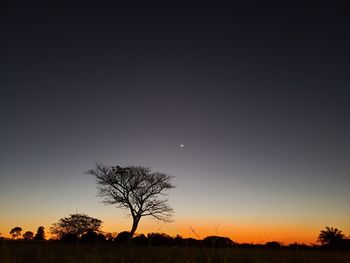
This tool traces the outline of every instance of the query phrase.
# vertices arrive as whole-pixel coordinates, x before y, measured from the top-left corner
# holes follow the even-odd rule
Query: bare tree
[[[168,205],[168,200],[159,197],[166,195],[166,191],[175,187],[171,182],[172,176],[158,172],[152,172],[150,168],[138,166],[128,166],[124,167],[116,166],[105,166],[97,163],[95,169],[88,171],[88,174],[96,176],[99,191],[99,195],[103,198],[103,203],[108,204],[117,205],[117,207],[127,209],[128,213],[132,216],[133,221],[130,233],[130,238],[134,235],[139,223],[140,219],[145,216],[151,216],[158,220],[166,222],[172,222],[171,218],[174,210]]]

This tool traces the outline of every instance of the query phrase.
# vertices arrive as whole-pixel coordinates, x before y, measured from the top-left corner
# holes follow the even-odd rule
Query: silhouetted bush
[[[185,246],[188,247],[198,247],[203,245],[203,244],[202,240],[198,240],[193,238],[188,238],[184,239],[185,242]]]
[[[43,226],[39,226],[41,227],[38,227],[36,235],[34,236],[34,240],[39,241],[44,241],[45,239],[45,230]]]
[[[344,239],[340,241],[339,245],[339,249],[343,250],[350,251],[350,239]]]
[[[67,234],[63,235],[60,239],[61,242],[68,243],[77,243],[79,239],[77,234]]]
[[[33,239],[34,235],[34,233],[30,231],[28,231],[23,234],[23,239],[28,241]]]
[[[165,245],[172,245],[172,238],[168,235],[164,233],[149,233],[147,236],[149,244],[150,245],[154,245],[158,246]]]
[[[131,235],[130,232],[126,231],[125,231],[118,233],[116,237],[114,238],[114,242],[118,244],[123,244],[127,243],[130,239]]]
[[[97,242],[97,238],[98,234],[96,232],[90,231],[82,235],[80,239],[81,243],[89,244],[93,244]]]
[[[276,241],[270,241],[272,242],[268,242],[265,244],[265,248],[273,249],[277,249],[281,248],[281,243],[280,243]]]
[[[184,239],[179,235],[177,235],[174,239],[173,237],[173,241],[174,245],[179,246],[186,246],[186,239]]]
[[[106,236],[104,234],[100,233],[97,235],[97,237],[96,241],[99,243],[107,241],[106,240]]]
[[[327,244],[321,245],[320,248],[326,250],[335,250],[346,251],[350,251],[350,239],[342,239],[340,240],[334,240],[331,242]]]
[[[239,243],[241,244],[236,244],[237,247],[245,249],[246,248],[255,248],[255,244],[249,243]]]
[[[135,245],[147,245],[148,243],[148,238],[143,234],[142,234],[135,236],[132,240],[132,244]]]
[[[299,250],[297,249],[307,250],[314,249],[316,248],[305,244],[293,243],[291,244],[290,245],[289,243],[288,248]]]
[[[235,244],[231,239],[227,237],[213,236],[207,236],[209,237],[205,237],[203,241],[203,245],[207,247],[218,247],[222,248],[227,247],[233,247]]]
[[[105,241],[110,242],[112,242],[114,240],[115,236],[112,234],[114,233],[108,232],[104,234],[105,237]]]

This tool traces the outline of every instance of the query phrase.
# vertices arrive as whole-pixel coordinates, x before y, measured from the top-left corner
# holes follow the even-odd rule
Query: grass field
[[[285,249],[279,250],[257,249],[239,249],[233,248],[227,249],[205,248],[165,247],[149,247],[145,246],[141,247],[129,247],[117,246],[112,244],[96,245],[72,245],[56,243],[14,242],[2,242],[0,253],[0,263],[62,263],[69,262],[73,263],[77,262],[82,263],[132,262],[136,263],[141,262],[148,263],[165,262],[163,263],[178,262],[185,262],[189,263],[194,262],[222,263],[226,262],[253,263],[297,263],[301,262],[314,263],[335,263],[340,262],[345,263],[350,262],[350,252],[306,250],[289,250]]]

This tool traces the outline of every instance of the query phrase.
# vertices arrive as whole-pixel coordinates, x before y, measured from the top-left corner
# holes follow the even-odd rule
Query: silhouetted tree
[[[95,231],[100,231],[100,228],[102,224],[102,221],[98,219],[90,217],[84,214],[80,214],[76,213],[77,214],[72,214],[68,217],[62,218],[50,228],[51,233],[59,238],[61,238],[67,235],[71,235],[69,236],[71,237],[75,235],[78,239],[81,235],[90,231],[94,232]]]
[[[323,245],[333,246],[337,246],[337,244],[339,244],[344,237],[344,235],[341,231],[336,228],[330,227],[325,227],[325,230],[321,230],[319,235],[318,238],[318,242],[319,242]]]
[[[32,240],[34,236],[34,233],[30,231],[28,231],[23,234],[23,239],[26,240]]]
[[[34,240],[41,241],[45,240],[45,228],[43,226],[39,226],[41,227],[38,227],[36,235],[34,236]]]
[[[160,199],[160,196],[165,195],[166,191],[175,187],[171,182],[172,177],[166,174],[158,172],[151,172],[150,168],[138,166],[128,166],[124,167],[116,166],[104,166],[97,163],[95,169],[88,171],[88,174],[94,175],[96,177],[100,196],[104,198],[104,203],[116,205],[120,208],[127,209],[133,220],[132,226],[130,232],[130,238],[132,238],[138,226],[140,219],[145,216],[151,216],[161,221],[170,222],[173,210],[168,204],[168,200],[164,199]]]
[[[18,238],[21,234],[22,228],[20,227],[13,227],[15,228],[11,229],[10,234],[12,235],[12,239],[14,239]]]

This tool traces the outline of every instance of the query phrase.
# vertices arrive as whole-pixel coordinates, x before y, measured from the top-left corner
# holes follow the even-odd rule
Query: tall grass
[[[139,246],[117,246],[113,244],[89,245],[73,245],[45,242],[3,242],[0,254],[0,262],[4,263],[101,263],[117,262],[124,263],[128,262],[137,263],[173,263],[177,262],[186,263],[198,262],[209,263],[278,263],[345,263],[350,262],[350,252],[322,251],[318,251],[314,250],[310,251],[290,250],[285,249],[281,250],[255,249],[240,249],[232,248],[228,249],[208,248],[165,247]]]

